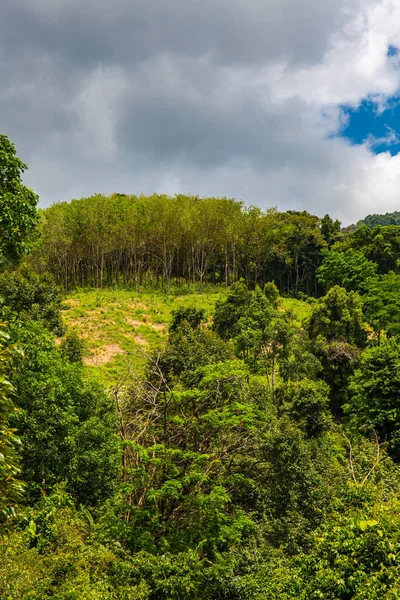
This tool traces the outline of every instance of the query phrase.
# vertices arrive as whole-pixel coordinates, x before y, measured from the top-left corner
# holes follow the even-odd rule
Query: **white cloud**
[[[328,106],[333,105],[346,104],[357,106],[363,98],[370,96],[377,101],[397,92],[400,82],[400,71],[396,60],[387,58],[388,45],[400,45],[400,5],[388,0],[377,2],[366,0],[360,2],[359,11],[352,15],[346,25],[333,36],[331,47],[319,63],[310,67],[285,70],[274,82],[277,97],[283,98],[299,95],[305,102]]]

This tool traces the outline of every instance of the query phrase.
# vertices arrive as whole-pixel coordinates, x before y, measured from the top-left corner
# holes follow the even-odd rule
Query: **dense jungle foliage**
[[[56,600],[251,600],[300,599],[363,600],[400,599],[400,225],[364,227],[343,234],[337,221],[296,212],[262,211],[225,198],[99,196],[57,205],[36,213],[37,196],[23,186],[20,175],[25,168],[6,136],[0,136],[0,258],[0,599]],[[144,353],[145,369],[121,369],[117,382],[101,383],[82,361],[88,333],[65,325],[66,294],[80,286],[123,286],[167,299],[167,288],[194,300],[170,310],[168,333]],[[206,309],[190,291],[213,285],[213,303]]]

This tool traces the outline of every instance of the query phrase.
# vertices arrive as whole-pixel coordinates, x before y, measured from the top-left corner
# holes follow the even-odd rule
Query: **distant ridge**
[[[372,228],[379,225],[383,226],[392,225],[400,225],[400,211],[394,211],[394,212],[383,214],[376,214],[368,215],[365,219],[359,220],[356,224],[352,224],[342,229],[342,231],[347,232],[351,232],[364,225],[370,228]]]
[[[390,212],[392,213],[380,214],[375,214],[369,215],[364,219],[357,222],[355,228],[365,225],[370,228],[380,225],[386,226],[387,225],[400,225],[400,211]]]

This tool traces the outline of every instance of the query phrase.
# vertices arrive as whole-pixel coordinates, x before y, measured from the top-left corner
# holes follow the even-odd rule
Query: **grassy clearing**
[[[216,301],[224,294],[223,290],[200,294],[194,293],[178,296],[153,291],[140,293],[124,290],[91,290],[87,291],[76,291],[63,302],[63,319],[68,328],[76,332],[85,343],[84,357],[87,375],[101,379],[107,385],[113,385],[127,369],[143,373],[147,355],[165,342],[168,327],[171,320],[172,311],[182,306],[187,307],[193,306],[205,309],[208,318],[213,311]]]
[[[282,305],[285,311],[292,311],[295,317],[295,319],[298,324],[302,324],[305,319],[310,315],[311,309],[311,305],[304,301],[293,298],[282,298]]]
[[[214,309],[215,304],[225,293],[225,288],[216,288],[204,293],[189,293],[185,295],[166,294],[155,291],[138,293],[134,291],[113,289],[77,291],[70,295],[63,303],[63,319],[68,328],[76,332],[85,344],[84,356],[85,368],[87,376],[99,379],[107,386],[112,386],[128,371],[133,371],[139,374],[143,373],[148,354],[165,344],[168,327],[171,321],[172,311],[181,306],[203,308],[209,319]],[[310,305],[299,300],[284,298],[282,302],[284,309],[293,311],[296,321],[300,322],[309,314]]]

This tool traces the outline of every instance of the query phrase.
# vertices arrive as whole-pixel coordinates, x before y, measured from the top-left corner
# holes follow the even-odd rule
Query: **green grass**
[[[87,375],[99,379],[108,386],[115,384],[127,371],[142,373],[146,362],[146,356],[157,348],[162,346],[165,341],[173,310],[179,307],[195,307],[205,309],[206,315],[209,318],[214,309],[216,301],[224,294],[224,290],[212,291],[208,293],[192,293],[183,296],[153,292],[138,293],[125,290],[91,290],[87,291],[78,291],[70,295],[63,303],[63,319],[68,328],[76,332],[85,343],[84,357]]]
[[[311,305],[304,301],[293,298],[282,298],[282,305],[285,311],[292,311],[298,324],[300,324],[310,315],[311,309]]]

